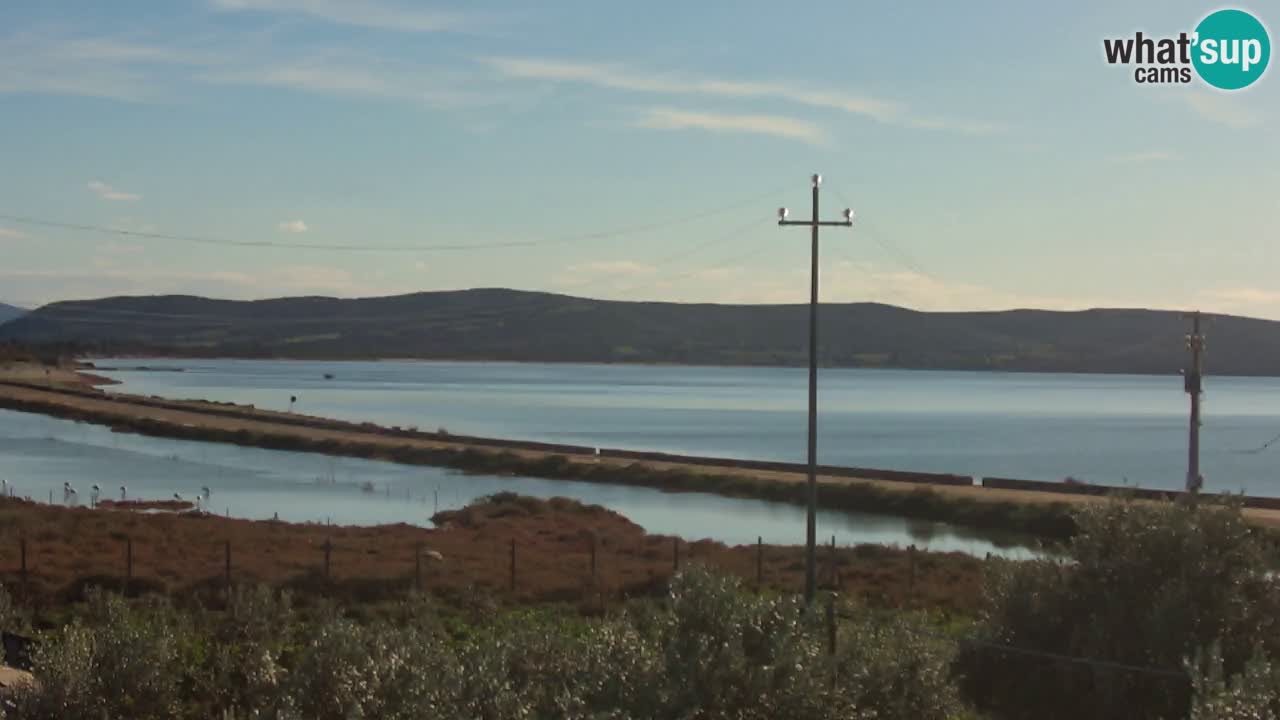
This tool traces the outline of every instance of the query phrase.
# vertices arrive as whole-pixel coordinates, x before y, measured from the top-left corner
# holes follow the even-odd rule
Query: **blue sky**
[[[1144,86],[1102,60],[1102,38],[1186,31],[1217,5],[1198,2],[958,3],[810,2],[802,9],[777,2],[412,2],[408,0],[236,0],[47,2],[0,5],[0,214],[169,235],[314,246],[360,246],[368,251],[221,245],[53,228],[0,218],[0,300],[25,304],[112,294],[176,292],[245,298],[298,294],[362,296],[423,290],[505,286],[610,298],[727,302],[801,302],[807,299],[807,234],[774,224],[776,206],[807,218],[810,172],[822,172],[824,215],[834,219],[847,204],[859,214],[857,227],[824,234],[823,299],[833,301],[876,300],[925,309],[1130,306],[1201,309],[1280,318],[1275,242],[1280,219],[1280,81],[1272,70],[1248,90],[1228,94],[1194,85]]]

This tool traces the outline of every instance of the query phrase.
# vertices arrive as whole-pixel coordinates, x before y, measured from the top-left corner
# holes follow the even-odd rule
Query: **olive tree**
[[[988,581],[991,603],[957,664],[971,699],[998,717],[1080,718],[1171,718],[1188,716],[1193,687],[1183,665],[1198,653],[1216,645],[1226,677],[1240,674],[1257,651],[1268,657],[1279,657],[1280,586],[1268,575],[1268,549],[1257,530],[1247,525],[1237,504],[1207,505],[1115,499],[1080,510],[1076,518],[1080,532],[1067,544],[1061,557],[1002,564]],[[1086,659],[1071,662],[1058,656]]]

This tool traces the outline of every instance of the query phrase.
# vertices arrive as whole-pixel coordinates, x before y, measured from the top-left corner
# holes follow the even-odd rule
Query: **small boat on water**
[[[334,375],[330,373],[324,373],[323,377],[325,378],[323,379],[333,379]]]

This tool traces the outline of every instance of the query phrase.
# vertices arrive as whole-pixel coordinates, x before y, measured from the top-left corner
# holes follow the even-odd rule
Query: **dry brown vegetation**
[[[188,501],[170,500],[101,500],[96,503],[97,508],[105,510],[129,510],[140,511],[151,510],[182,511],[194,509],[194,504]]]
[[[401,597],[419,583],[424,591],[461,604],[481,602],[563,602],[589,608],[661,590],[674,571],[677,551],[680,564],[703,563],[755,583],[758,552],[764,587],[795,592],[803,586],[802,547],[754,546],[731,547],[709,541],[686,544],[671,537],[651,535],[616,512],[562,498],[543,500],[506,494],[464,509],[439,514],[437,529],[400,525],[349,527],[242,520],[190,513],[140,513],[107,509],[63,508],[10,499],[0,500],[0,581],[32,605],[55,606],[79,600],[88,586],[102,586],[134,593],[151,591],[217,601],[225,581],[226,547],[231,546],[231,581],[289,587],[303,597],[325,595],[352,602],[377,602]],[[917,552],[875,546],[821,550],[822,584],[877,606],[915,606],[970,612],[980,603],[982,561],[964,555]],[[21,574],[21,548],[26,541],[27,574]],[[515,588],[511,588],[511,551],[516,555]],[[132,580],[126,583],[129,546],[132,550]],[[593,539],[596,550],[595,579],[590,568]],[[331,547],[327,579],[325,572],[325,544]]]

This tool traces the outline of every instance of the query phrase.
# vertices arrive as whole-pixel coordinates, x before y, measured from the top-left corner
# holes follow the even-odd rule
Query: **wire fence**
[[[676,537],[648,537],[632,543],[585,533],[551,553],[537,550],[527,537],[475,537],[479,551],[466,559],[443,554],[427,536],[405,537],[379,543],[377,558],[370,554],[371,543],[329,534],[325,526],[315,526],[300,551],[297,547],[276,568],[273,584],[298,593],[357,600],[395,600],[425,593],[479,593],[494,599],[576,601],[581,609],[603,612],[611,601],[662,594],[673,576],[694,562],[742,576],[748,589],[798,591],[803,576],[796,572],[801,549],[766,546],[759,537],[754,547],[734,547],[736,557],[727,560],[716,543],[688,543]],[[67,601],[93,586],[135,596],[151,593],[178,595],[194,592],[206,600],[227,599],[238,584],[263,584],[273,551],[259,543],[229,539],[187,544],[179,557],[171,543],[117,533],[87,560],[69,561],[66,543],[41,538],[38,532],[5,539],[9,549],[0,548],[0,580],[18,603],[38,608],[52,601]],[[825,645],[832,654],[839,651],[842,622],[866,620],[869,614],[846,603],[868,589],[847,582],[850,556],[859,552],[858,547],[837,547],[834,536],[818,558]],[[1022,657],[1070,666],[1089,666],[1092,670],[1187,680],[1187,671],[1067,654],[915,628],[919,637],[1002,656]],[[896,562],[906,570],[895,577],[899,609],[916,607],[922,578],[937,566],[913,546],[897,552]],[[1004,560],[989,557],[979,565]],[[628,564],[628,572],[619,572],[619,566]]]

